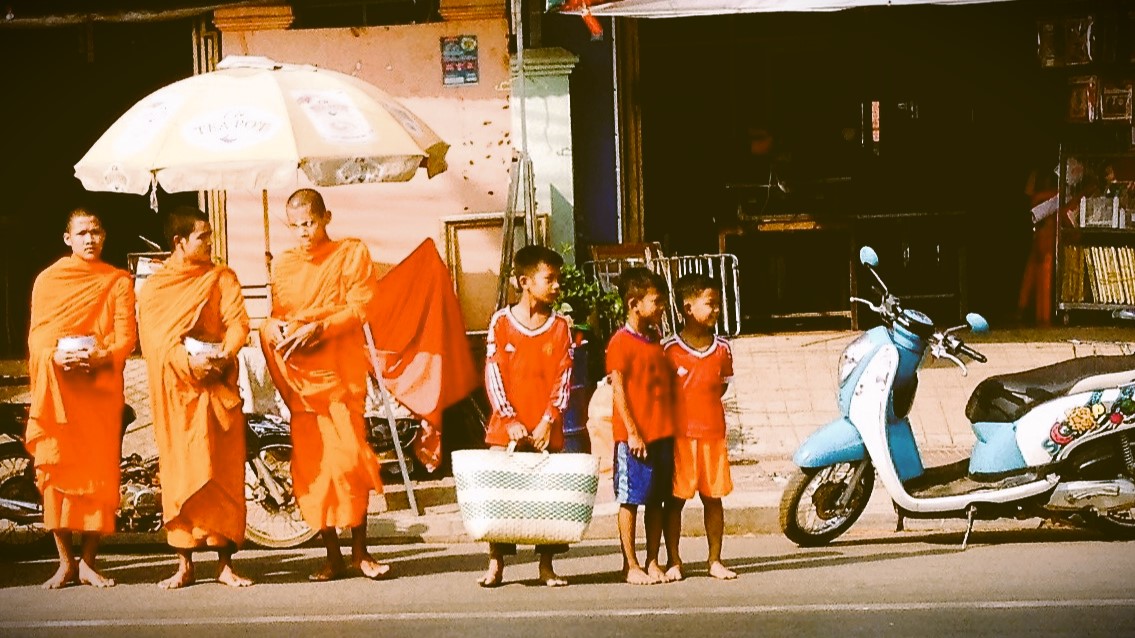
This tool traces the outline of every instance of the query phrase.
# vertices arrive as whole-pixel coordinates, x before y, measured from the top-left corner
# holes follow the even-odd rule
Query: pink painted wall
[[[422,118],[451,148],[447,156],[449,170],[429,180],[423,170],[410,182],[321,188],[333,218],[328,231],[334,237],[355,236],[365,241],[383,271],[402,259],[425,238],[433,238],[444,259],[446,248],[442,218],[505,210],[511,156],[508,78],[507,27],[504,19],[386,27],[223,33],[223,55],[261,55],[283,62],[313,65],[352,74],[385,90]],[[467,230],[460,233],[460,290],[467,327],[472,330],[485,328],[495,302],[496,273],[500,256],[500,230]],[[263,213],[260,193],[228,193],[228,259],[246,286],[265,283]],[[440,37],[472,34],[478,37],[480,83],[471,86],[447,87],[442,84]],[[271,250],[277,254],[295,244],[282,218],[289,191],[269,192]],[[252,303],[249,312],[261,315],[263,309]]]

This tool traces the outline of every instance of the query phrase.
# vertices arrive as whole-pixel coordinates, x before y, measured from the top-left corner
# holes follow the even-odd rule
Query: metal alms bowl
[[[95,337],[90,335],[84,336],[66,336],[59,339],[57,343],[57,350],[61,352],[76,352],[93,350],[97,345]]]
[[[191,337],[184,338],[184,345],[189,356],[200,355],[204,355],[208,357],[212,357],[220,355],[222,348],[222,344],[218,343],[200,341]]]

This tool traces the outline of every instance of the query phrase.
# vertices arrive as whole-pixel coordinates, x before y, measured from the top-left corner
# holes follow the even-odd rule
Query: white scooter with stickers
[[[899,299],[889,292],[878,272],[878,257],[869,246],[860,251],[860,259],[874,278],[880,303],[854,298],[881,316],[882,324],[865,332],[846,348],[840,359],[838,400],[842,416],[819,429],[802,444],[793,458],[799,469],[783,493],[780,509],[781,531],[799,546],[816,546],[828,543],[851,527],[866,508],[877,474],[899,514],[898,529],[902,530],[904,518],[967,519],[964,548],[976,519],[1018,518],[1076,519],[1116,536],[1135,537],[1135,356],[1084,357],[1010,375],[993,376],[978,385],[965,408],[977,438],[971,457],[948,465],[924,468],[909,417],[918,386],[918,371],[927,356],[951,362],[967,375],[966,361],[987,361],[958,337],[963,330],[984,331],[989,327],[981,315],[967,315],[967,324],[942,330],[920,311],[903,308]]]

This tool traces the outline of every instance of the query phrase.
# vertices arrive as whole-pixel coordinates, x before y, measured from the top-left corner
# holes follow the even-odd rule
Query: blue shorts
[[[659,504],[672,497],[673,492],[674,452],[674,441],[671,436],[647,444],[647,459],[640,459],[632,455],[626,442],[616,442],[613,469],[615,500],[620,504],[641,505],[650,505]]]

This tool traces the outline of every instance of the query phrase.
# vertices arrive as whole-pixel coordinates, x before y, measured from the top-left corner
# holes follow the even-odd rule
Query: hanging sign
[[[445,37],[440,38],[443,75],[443,85],[448,86],[461,86],[477,84],[479,79],[477,36],[473,35],[461,35],[463,36]]]

